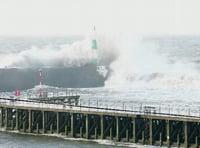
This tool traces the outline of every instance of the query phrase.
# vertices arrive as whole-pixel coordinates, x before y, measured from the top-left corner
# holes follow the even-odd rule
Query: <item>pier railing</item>
[[[116,106],[116,103],[117,102],[113,102],[115,105],[107,106],[110,104],[105,105],[106,102],[99,102],[96,100],[89,100],[87,103],[87,100],[80,100],[79,105],[59,104],[44,102],[39,102],[35,100],[12,99],[10,98],[0,98],[0,103],[1,105],[18,106],[32,107],[47,108],[59,109],[74,110],[88,111],[95,112],[104,112],[123,113],[130,114],[145,115],[164,116],[176,117],[185,118],[193,118],[200,119],[200,110],[195,110],[195,111],[189,108],[187,109],[189,110],[185,110],[185,114],[180,114],[180,108],[179,109],[173,109],[172,111],[172,107],[168,106],[168,108],[166,107],[159,107],[144,105],[141,104],[138,106],[131,105],[129,102],[128,106],[125,102],[120,106]],[[178,110],[178,112],[173,111]]]

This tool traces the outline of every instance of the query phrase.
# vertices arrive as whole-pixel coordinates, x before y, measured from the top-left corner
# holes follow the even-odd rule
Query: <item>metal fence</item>
[[[0,105],[19,106],[31,107],[48,108],[58,109],[75,110],[87,111],[104,112],[122,113],[131,114],[141,114],[148,115],[167,116],[171,116],[189,118],[196,118],[200,119],[200,110],[194,108],[194,109],[189,108],[189,105],[186,109],[186,107],[181,108],[181,106],[176,107],[171,105],[166,106],[154,105],[156,106],[151,106],[143,104],[136,104],[132,102],[128,102],[122,101],[124,102],[116,101],[108,101],[96,99],[97,100],[85,99],[80,99],[78,105],[59,104],[51,103],[43,103],[31,100],[16,99],[4,98],[0,98]]]

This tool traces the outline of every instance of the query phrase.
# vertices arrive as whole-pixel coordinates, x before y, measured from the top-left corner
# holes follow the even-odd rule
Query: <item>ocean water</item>
[[[50,136],[42,136],[26,135],[17,133],[13,133],[1,132],[0,135],[0,147],[3,148],[39,148],[43,147],[56,148],[90,148],[94,147],[99,148],[114,148],[117,146],[107,145],[103,144],[103,141],[102,144],[97,144],[96,142],[79,140],[73,140],[75,139],[68,140],[61,138],[57,138],[55,135],[54,137]]]
[[[81,97],[79,102],[81,105],[94,106],[126,110],[132,110],[141,111],[144,106],[151,106],[156,107],[156,112],[186,115],[200,116],[200,38],[199,36],[162,36],[158,37],[134,37],[129,39],[120,37],[120,41],[111,40],[107,41],[107,38],[98,37],[98,56],[101,65],[105,66],[109,72],[107,77],[104,83],[104,87],[76,88]],[[81,66],[90,63],[92,54],[90,52],[90,40],[86,38],[69,38],[63,37],[61,38],[42,38],[44,39],[36,38],[27,39],[3,38],[0,41],[0,66],[8,68],[12,67],[29,68],[40,68],[48,66],[55,68],[60,66],[65,68]],[[0,147],[68,147],[72,148],[93,147],[101,148],[126,147],[150,147],[136,144],[122,143],[117,143],[105,140],[93,141],[86,141],[78,139],[66,139],[55,135],[55,137],[43,136],[26,135],[14,133],[0,132]],[[26,97],[28,92],[33,92],[39,95],[39,86],[21,91],[22,97]],[[1,92],[0,96],[12,96],[14,92]],[[54,86],[58,92],[67,89]],[[52,88],[46,84],[44,89]],[[48,51],[49,56],[45,55]]]

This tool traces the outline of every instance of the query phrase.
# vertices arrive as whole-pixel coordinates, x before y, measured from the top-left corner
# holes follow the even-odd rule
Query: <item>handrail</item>
[[[163,113],[152,112],[138,111],[137,111],[126,109],[117,109],[102,107],[91,106],[79,105],[72,105],[72,104],[70,105],[58,103],[56,104],[57,103],[45,102],[40,102],[36,100],[30,100],[16,99],[4,98],[0,98],[0,100],[5,100],[13,102],[17,101],[21,102],[36,103],[47,104],[52,105],[50,104],[60,105],[64,105],[66,107],[70,107],[70,108],[74,107],[89,109],[104,110],[116,112],[135,113],[133,114],[144,115],[154,115],[165,116],[178,117],[182,118],[180,117],[187,118],[196,118],[200,119],[200,116],[184,115],[180,114],[168,113],[161,112]]]

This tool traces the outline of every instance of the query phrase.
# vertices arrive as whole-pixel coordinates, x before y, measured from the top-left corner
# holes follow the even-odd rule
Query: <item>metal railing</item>
[[[102,102],[99,102],[95,100],[92,101],[90,100],[87,105],[86,103],[82,104],[80,104],[84,102],[79,102],[79,105],[76,105],[60,104],[40,102],[32,100],[15,99],[5,98],[0,98],[0,104],[3,105],[16,106],[35,107],[44,108],[63,109],[74,110],[87,111],[104,112],[121,113],[132,114],[143,115],[166,116],[174,117],[187,118],[191,118],[200,119],[200,110],[195,114],[182,114],[174,113],[170,111],[170,108],[164,110],[168,110],[170,112],[162,112],[162,107],[158,108],[151,106],[139,105],[141,106],[132,106],[130,109],[130,103],[128,108],[126,103],[121,104],[121,108],[118,106],[116,106],[116,102],[113,102],[113,106],[108,107],[108,103],[106,107],[105,104],[101,105]]]

